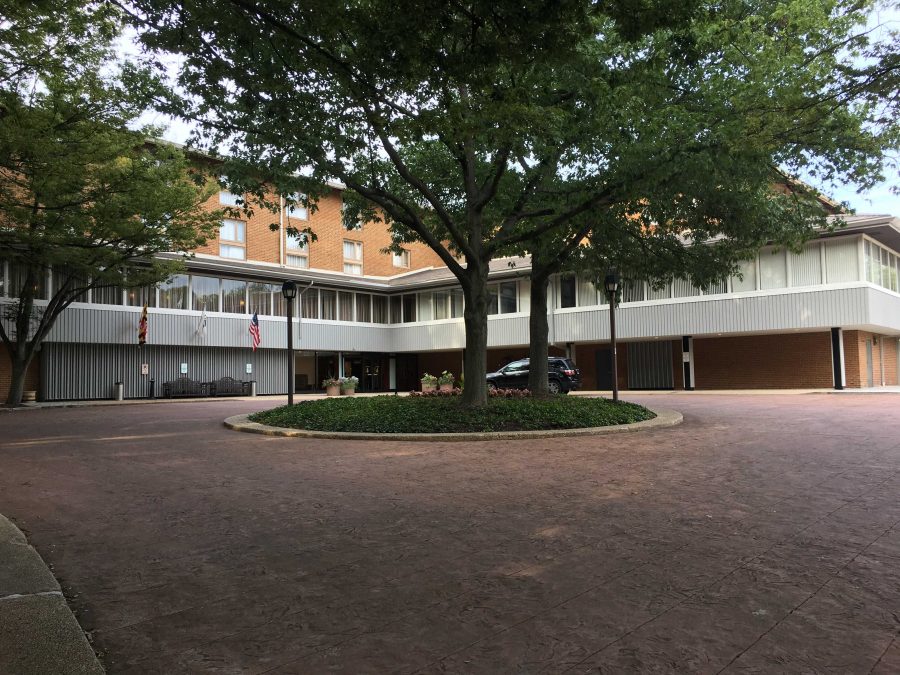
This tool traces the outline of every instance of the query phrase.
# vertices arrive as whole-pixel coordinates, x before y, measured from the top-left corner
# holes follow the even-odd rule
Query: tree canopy
[[[479,0],[465,3],[402,0],[357,2],[263,0],[259,2],[135,0],[127,6],[147,48],[179,53],[185,61],[179,77],[185,96],[166,104],[169,111],[200,123],[199,142],[265,171],[277,183],[307,172],[310,187],[336,177],[351,189],[347,224],[365,216],[387,219],[399,240],[418,239],[432,247],[459,279],[466,297],[466,393],[470,404],[484,399],[488,262],[495,257],[544,246],[543,237],[577,236],[585,225],[596,243],[603,237],[641,249],[650,235],[658,240],[735,238],[738,249],[766,240],[797,242],[821,219],[812,194],[771,192],[774,167],[865,187],[882,178],[886,150],[897,147],[896,49],[874,49],[863,28],[873,3],[844,0],[753,0],[597,3],[584,0],[517,2]]]
[[[12,383],[8,403],[20,403],[25,369],[61,312],[91,289],[109,287],[138,287],[162,281],[180,266],[180,262],[153,259],[155,252],[194,250],[213,229],[219,215],[200,208],[208,193],[203,176],[192,177],[187,159],[179,149],[153,139],[153,130],[133,126],[161,85],[143,68],[127,65],[111,68],[115,15],[74,2],[54,8],[37,5],[19,10],[9,31],[34,29],[16,45],[9,44],[0,61],[3,71],[0,83],[0,260],[10,264],[8,295],[17,300],[4,304],[0,313],[0,336],[12,361]],[[81,21],[96,9],[95,22]],[[59,35],[67,26],[74,30],[70,35]]]

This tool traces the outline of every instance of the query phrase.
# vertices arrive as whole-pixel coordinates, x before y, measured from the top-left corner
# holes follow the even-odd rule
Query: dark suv
[[[550,357],[548,361],[549,381],[548,386],[550,393],[566,393],[580,388],[581,384],[580,371],[570,359],[558,357]],[[528,358],[509,363],[498,371],[487,375],[487,384],[489,388],[511,389],[515,388],[522,389],[527,388],[529,375],[529,360]]]

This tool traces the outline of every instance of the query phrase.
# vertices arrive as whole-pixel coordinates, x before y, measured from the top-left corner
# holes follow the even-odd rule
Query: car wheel
[[[560,383],[556,380],[550,380],[548,384],[548,389],[549,393],[554,394],[559,394],[561,391]]]

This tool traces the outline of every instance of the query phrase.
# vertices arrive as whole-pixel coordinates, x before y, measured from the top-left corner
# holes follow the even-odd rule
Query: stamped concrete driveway
[[[591,438],[481,443],[346,442],[274,438],[226,431],[222,418],[272,401],[173,404],[28,411],[0,414],[0,510],[19,524],[54,570],[111,673],[667,672],[900,673],[900,395],[801,395],[797,396],[653,396],[643,401],[684,411],[685,423],[673,429]]]

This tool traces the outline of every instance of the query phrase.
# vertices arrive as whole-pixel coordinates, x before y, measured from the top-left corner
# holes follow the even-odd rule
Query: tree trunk
[[[9,356],[11,364],[11,378],[9,392],[5,403],[10,406],[19,406],[22,402],[27,370],[33,356],[33,352],[29,354],[17,345],[15,350],[9,351]]]
[[[548,321],[547,317],[549,277],[543,274],[531,275],[530,286],[530,315],[529,320],[530,340],[529,357],[530,361],[528,386],[533,396],[538,397],[549,397],[548,384]]]
[[[462,397],[463,406],[483,406],[487,400],[486,366],[488,293],[487,286],[488,264],[470,261],[467,270],[468,283],[463,284],[465,303],[464,311],[466,344],[464,371],[465,385]]]

